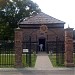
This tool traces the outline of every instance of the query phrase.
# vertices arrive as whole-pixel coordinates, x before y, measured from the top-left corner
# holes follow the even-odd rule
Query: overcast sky
[[[68,27],[68,24],[71,28],[75,28],[75,0],[31,0],[36,3],[37,3],[42,11],[43,12],[53,17],[63,21],[66,22],[65,27]]]

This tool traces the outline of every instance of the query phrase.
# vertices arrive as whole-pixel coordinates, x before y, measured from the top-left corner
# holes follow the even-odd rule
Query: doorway
[[[45,38],[41,38],[40,40],[39,38],[39,51],[45,52]],[[40,50],[40,45],[42,44],[43,45],[42,48],[42,50]]]

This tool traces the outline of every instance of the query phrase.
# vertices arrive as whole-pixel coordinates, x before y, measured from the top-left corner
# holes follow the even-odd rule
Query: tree
[[[6,3],[10,0],[0,0],[0,9],[4,8],[6,5]]]
[[[41,11],[37,4],[30,0],[3,0],[4,2],[4,6],[1,5],[0,8],[0,24],[4,26],[4,27],[0,27],[1,31],[2,29],[3,28],[3,32],[1,32],[6,34],[4,35],[3,33],[5,39],[7,36],[7,38],[11,38],[14,39],[10,36],[14,36],[14,28],[17,28],[18,27],[17,24],[20,19],[31,16],[31,15],[39,13]],[[0,35],[2,35],[1,33]]]

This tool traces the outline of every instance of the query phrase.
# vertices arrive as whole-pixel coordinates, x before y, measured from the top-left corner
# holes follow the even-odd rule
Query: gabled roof
[[[19,23],[22,24],[45,24],[58,23],[64,23],[62,24],[66,23],[62,21],[52,17],[42,12],[40,13],[37,14],[37,15],[27,18],[21,22]]]

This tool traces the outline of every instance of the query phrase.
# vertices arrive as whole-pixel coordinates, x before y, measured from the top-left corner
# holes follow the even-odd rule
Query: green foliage
[[[0,9],[4,8],[6,5],[6,3],[10,0],[0,0]]]
[[[17,24],[20,19],[31,16],[31,15],[39,13],[41,11],[36,3],[34,3],[30,0],[2,0],[4,1],[0,1],[0,4],[2,3],[2,5],[0,5],[0,31],[0,36],[5,37],[3,38],[14,39],[12,38],[14,34],[14,28],[17,28],[18,27]]]

